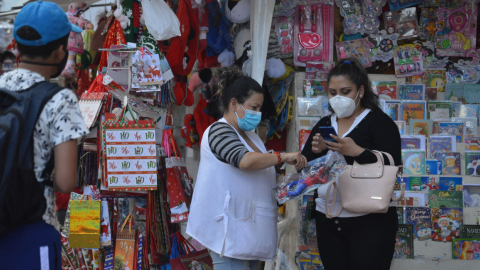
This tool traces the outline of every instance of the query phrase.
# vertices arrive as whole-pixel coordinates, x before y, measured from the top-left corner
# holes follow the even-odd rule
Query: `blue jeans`
[[[209,252],[213,262],[214,270],[258,270],[259,268],[260,261],[256,260],[242,260],[226,257],[225,256],[221,257],[220,256],[220,255],[212,251]]]

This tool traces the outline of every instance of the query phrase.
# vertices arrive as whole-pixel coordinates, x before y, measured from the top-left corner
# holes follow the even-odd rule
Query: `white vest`
[[[187,233],[207,248],[222,256],[245,260],[256,260],[271,261],[275,255],[277,247],[277,207],[272,190],[276,185],[274,166],[267,169],[253,171],[241,170],[218,160],[211,151],[208,141],[210,127],[205,131],[201,145],[201,157],[188,220]],[[245,132],[251,141],[265,154],[266,150],[260,138],[253,132]],[[255,152],[244,140],[239,134],[240,139],[250,152]],[[227,122],[222,118],[220,122]]]

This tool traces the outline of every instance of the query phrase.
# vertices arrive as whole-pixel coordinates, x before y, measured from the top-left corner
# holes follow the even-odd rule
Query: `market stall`
[[[403,200],[390,204],[397,208],[399,224],[398,240],[391,269],[475,268],[480,260],[480,172],[479,120],[480,93],[479,4],[477,0],[411,0],[407,1],[385,0],[368,1],[350,0],[239,0],[114,0],[76,2],[55,0],[67,13],[70,20],[85,31],[81,34],[71,33],[77,44],[69,47],[69,61],[57,83],[76,91],[83,118],[90,133],[79,145],[78,189],[65,199],[66,222],[61,226],[63,269],[213,269],[212,261],[205,247],[185,233],[200,160],[200,146],[205,129],[220,119],[217,68],[235,65],[263,86],[265,98],[262,121],[256,130],[268,150],[274,152],[301,151],[314,125],[329,113],[327,75],[339,60],[350,57],[359,59],[367,71],[382,110],[397,124],[402,141],[403,175],[398,178],[397,191],[405,182],[407,191]],[[309,212],[315,205],[312,192],[305,192],[282,201],[279,195],[277,255],[273,261],[262,264],[264,269],[324,269],[317,245],[315,223]],[[18,53],[10,31],[17,10],[9,7],[23,5],[25,1],[5,1],[0,18],[10,16],[0,27],[3,38],[2,59],[3,73],[13,69],[19,64]],[[281,174],[293,173],[293,166],[283,164],[275,169]],[[467,257],[466,246],[477,246]]]

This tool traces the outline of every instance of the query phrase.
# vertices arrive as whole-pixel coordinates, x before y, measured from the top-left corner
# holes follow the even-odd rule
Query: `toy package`
[[[468,239],[453,239],[452,244],[452,259],[459,260],[480,260],[480,240]]]
[[[395,71],[396,77],[406,77],[422,75],[424,74],[423,59],[421,50],[421,46],[418,44],[414,45],[412,44],[407,44],[399,47],[393,51],[394,57]]]
[[[434,42],[423,42],[422,45],[422,51],[424,63],[424,68],[427,69],[432,69],[445,68],[448,61],[448,57],[444,57],[438,56],[437,51],[437,49]]]
[[[438,49],[438,54],[441,56],[476,57],[477,18],[478,6],[477,1],[466,0],[462,2],[462,6],[454,9],[448,8],[437,8],[436,13],[437,21],[435,26],[436,46]]]
[[[462,64],[456,64],[449,62],[446,69],[446,82],[449,84],[478,84],[480,81],[480,65]]]
[[[317,61],[319,62],[307,62],[306,65],[305,79],[316,80],[326,81],[327,79],[328,74],[330,71],[335,65],[335,63],[333,62]],[[326,87],[326,82],[325,84]]]
[[[395,34],[386,34],[386,30],[382,30],[379,34],[374,34],[370,35],[370,41],[375,45],[371,50],[371,61],[380,61],[387,62],[394,57],[393,56],[392,52],[398,47],[397,42],[399,34],[393,33]]]
[[[418,29],[417,22],[416,8],[412,7],[397,11],[390,11],[384,13],[384,21],[386,30],[388,34],[398,33],[399,35],[398,40],[414,38],[418,36],[417,27]]]
[[[370,49],[373,44],[369,42],[368,38],[361,39],[339,42],[335,43],[337,55],[338,60],[346,58],[357,58],[362,63],[364,67],[368,67],[372,66],[372,61],[370,57]]]
[[[352,35],[357,33],[364,34],[377,34],[380,23],[378,18],[382,13],[382,7],[386,4],[387,0],[373,0],[369,1],[347,0],[335,0],[336,5],[340,8],[340,15],[344,17],[343,24],[344,33],[347,35]]]
[[[280,58],[287,58],[293,56],[294,38],[293,34],[294,22],[294,17],[292,16],[290,17],[277,17],[273,18],[272,24],[272,28],[274,28],[279,40],[280,50]]]
[[[321,185],[331,181],[336,181],[338,176],[345,170],[346,163],[343,157],[337,152],[330,151],[327,155],[309,162],[310,168],[308,173],[291,173],[285,176],[281,183],[277,184],[277,188],[274,188],[274,193],[279,204],[282,204],[290,200],[312,191],[319,187]]]
[[[333,62],[333,28],[334,10],[332,5],[310,4],[308,5],[297,5],[295,16],[294,39],[294,61],[295,65],[305,67],[307,62],[316,61],[320,61]]]

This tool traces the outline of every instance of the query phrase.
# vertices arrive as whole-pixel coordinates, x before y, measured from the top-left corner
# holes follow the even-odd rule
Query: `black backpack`
[[[44,195],[45,183],[37,181],[34,171],[34,159],[33,136],[37,120],[47,102],[63,88],[48,82],[41,82],[24,91],[13,91],[0,89],[0,236],[4,235],[13,229],[25,224],[35,222],[41,219],[46,209],[46,201]],[[42,175],[50,175],[53,165],[53,156]]]

